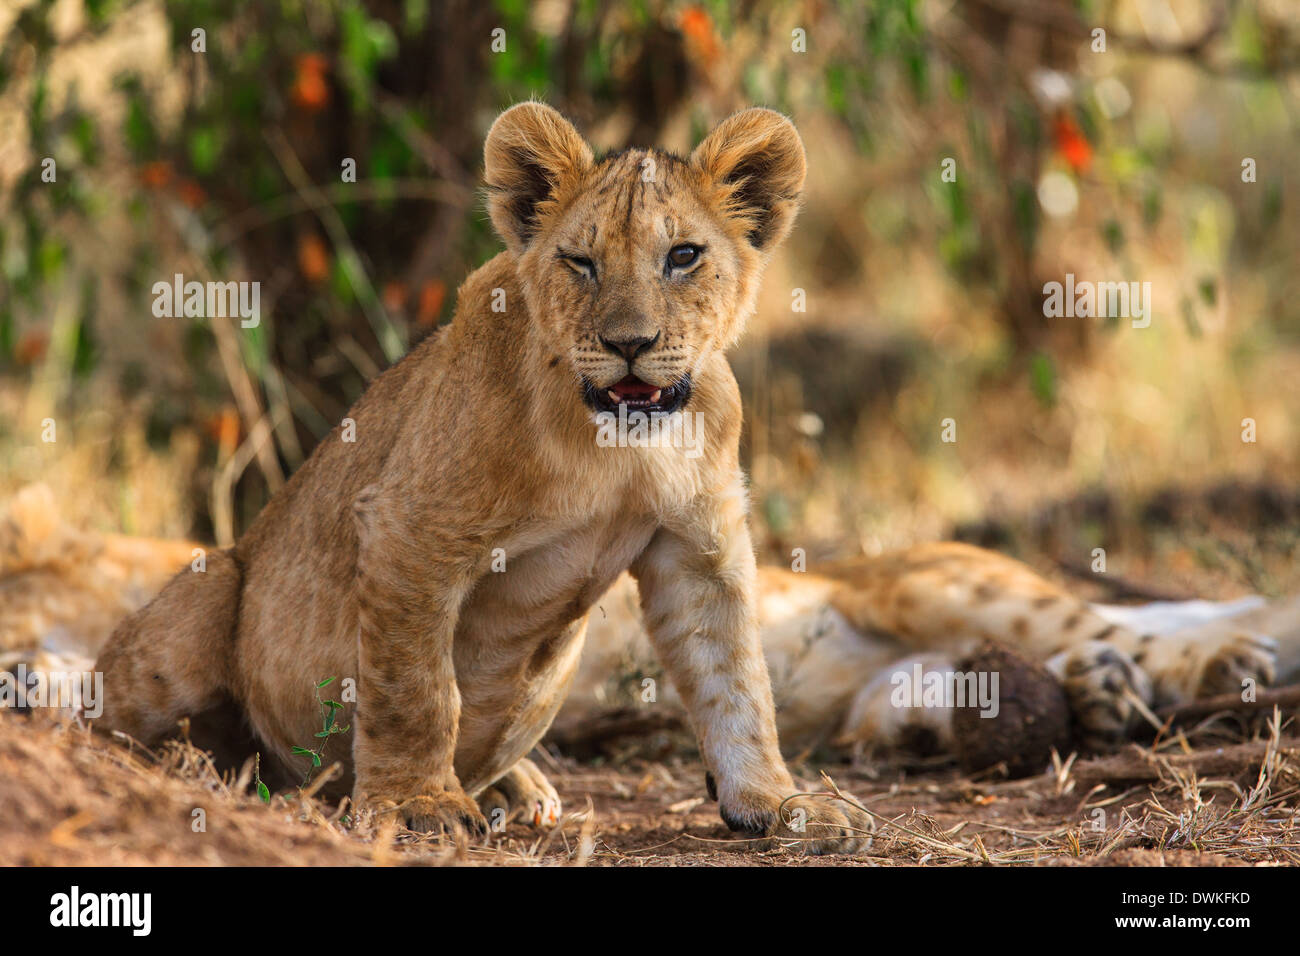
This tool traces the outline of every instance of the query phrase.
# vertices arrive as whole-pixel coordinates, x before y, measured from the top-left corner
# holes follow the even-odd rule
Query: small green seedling
[[[350,729],[350,725],[342,726],[336,723],[337,712],[344,706],[335,700],[321,698],[321,690],[333,682],[336,678],[330,677],[317,684],[315,688],[315,694],[322,711],[322,730],[313,735],[320,741],[315,748],[309,748],[296,746],[292,747],[292,754],[310,757],[311,762],[298,789],[306,787],[314,770],[322,766],[322,757],[330,739],[333,735],[345,733]]]
[[[255,778],[256,790],[260,799],[265,803],[269,804],[271,799],[271,794],[268,787],[260,778],[260,751],[255,754]]]

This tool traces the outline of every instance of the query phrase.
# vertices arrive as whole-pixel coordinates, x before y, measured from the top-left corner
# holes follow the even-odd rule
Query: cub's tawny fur
[[[205,572],[182,571],[149,605],[119,625],[96,665],[106,675],[104,725],[150,742],[185,716],[233,701],[265,748],[289,766],[301,765],[291,748],[311,744],[320,722],[313,686],[324,677],[355,678],[357,699],[338,719],[351,725],[354,799],[420,829],[483,829],[477,802],[555,794],[525,756],[547,730],[576,670],[589,608],[625,569],[634,577],[653,646],[689,712],[727,825],[751,833],[779,833],[778,808],[796,790],[778,749],[771,689],[757,631],[754,564],[738,453],[742,408],[725,355],[752,311],[763,262],[791,228],[805,177],[804,149],[791,122],[771,110],[748,109],[723,122],[686,160],[661,151],[630,150],[598,161],[571,125],[548,106],[525,102],[500,116],[486,138],[485,167],[491,218],[508,249],[471,275],[459,292],[456,319],[378,379],[348,415],[355,425],[328,436],[231,550],[209,556]],[[841,802],[802,797],[785,803],[815,851],[853,849],[866,816]],[[695,425],[691,447],[671,441],[629,446],[597,442],[598,416],[632,412]]]

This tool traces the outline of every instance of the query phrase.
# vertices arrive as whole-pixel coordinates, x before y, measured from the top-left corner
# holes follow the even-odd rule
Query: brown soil
[[[542,832],[517,823],[482,844],[466,848],[395,830],[391,823],[341,818],[337,808],[293,795],[262,804],[247,781],[220,780],[199,750],[179,742],[152,755],[45,725],[37,718],[0,712],[0,863],[24,865],[290,865],[457,864],[637,866],[827,866],[1005,864],[1128,866],[1177,865],[1209,866],[1300,862],[1296,809],[1300,796],[1300,742],[1255,723],[1226,748],[1209,739],[1195,748],[1179,737],[1157,748],[1134,745],[1119,754],[1064,765],[1056,771],[1017,781],[964,775],[952,767],[826,767],[836,784],[877,815],[877,830],[865,854],[806,858],[795,848],[739,840],[730,835],[705,797],[703,768],[695,760],[626,758],[619,766],[584,764],[547,753],[538,756],[566,804],[561,826]],[[825,790],[813,766],[797,767],[808,789]],[[196,833],[196,809],[203,812],[205,828]]]

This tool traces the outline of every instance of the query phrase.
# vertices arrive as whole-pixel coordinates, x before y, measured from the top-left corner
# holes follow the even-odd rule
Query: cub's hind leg
[[[560,820],[561,806],[558,794],[540,769],[531,761],[525,758],[519,761],[502,777],[477,796],[480,809],[494,831],[507,823],[521,819],[535,827],[552,826]]]
[[[229,703],[234,629],[239,603],[241,571],[228,550],[208,554],[204,572],[187,568],[179,572],[150,603],[123,620],[114,631],[95,664],[95,672],[103,674],[102,709],[87,707],[85,713],[93,728],[102,732],[119,731],[148,746],[176,730],[177,721]]]

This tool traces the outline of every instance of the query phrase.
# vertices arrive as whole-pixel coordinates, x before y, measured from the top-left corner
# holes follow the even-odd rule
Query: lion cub
[[[633,573],[653,645],[689,711],[727,826],[751,834],[787,833],[792,818],[813,852],[855,849],[866,815],[837,801],[790,796],[796,789],[779,752],[770,685],[755,619],[755,570],[738,449],[742,410],[737,386],[724,356],[752,312],[763,264],[792,227],[805,177],[804,148],[792,123],[774,111],[750,108],[723,121],[686,160],[660,150],[631,150],[599,160],[558,111],[530,101],[502,113],[488,133],[484,157],[491,221],[508,248],[472,274],[460,290],[455,320],[378,378],[349,414],[354,442],[337,428],[272,500],[233,549],[209,557],[206,572],[183,571],[153,602],[120,624],[96,665],[106,678],[104,724],[147,742],[173,730],[178,718],[233,701],[262,746],[292,768],[321,725],[313,686],[325,677],[355,678],[357,700],[337,720],[354,728],[349,767],[354,799],[422,830],[484,829],[477,799],[555,794],[526,756],[547,730],[576,671],[589,608],[625,569]]]

